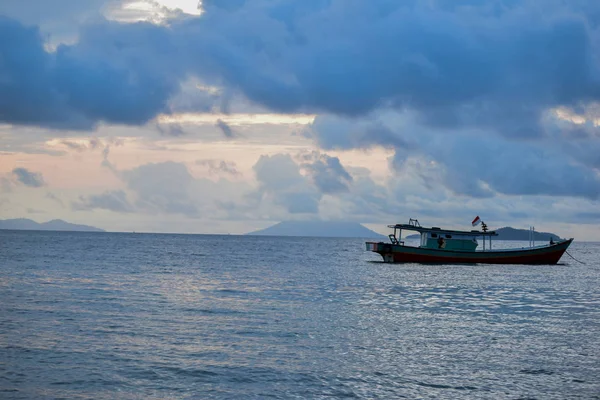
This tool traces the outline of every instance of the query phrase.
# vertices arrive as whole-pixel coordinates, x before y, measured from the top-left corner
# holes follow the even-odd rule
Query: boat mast
[[[483,235],[483,251],[485,251],[486,235],[487,230],[488,230],[487,226],[483,220],[482,223],[482,230],[484,234]],[[490,250],[491,248],[491,234],[490,236]]]
[[[529,231],[529,246],[531,247],[535,247],[535,228],[536,227],[530,226]]]

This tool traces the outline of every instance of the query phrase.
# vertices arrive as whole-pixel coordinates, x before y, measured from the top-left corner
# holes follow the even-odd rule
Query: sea
[[[600,243],[574,242],[557,266],[498,265],[450,265],[384,264],[376,253],[365,252],[364,239],[110,233],[0,231],[0,399],[531,399],[600,399]]]

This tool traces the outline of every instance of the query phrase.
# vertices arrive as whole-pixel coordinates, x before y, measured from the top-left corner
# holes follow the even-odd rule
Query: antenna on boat
[[[535,227],[531,226],[529,228],[529,246],[531,247],[535,247]]]
[[[482,221],[482,230],[484,233],[487,232],[488,228],[486,224],[484,224],[486,223]]]

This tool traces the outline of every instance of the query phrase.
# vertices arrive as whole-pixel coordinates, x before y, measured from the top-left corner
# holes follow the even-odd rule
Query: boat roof
[[[434,227],[428,228],[426,227],[416,226],[412,224],[397,224],[393,225],[388,225],[388,228],[401,229],[416,231],[420,233],[425,232],[429,232],[449,234],[460,234],[474,236],[499,236],[495,231],[491,231],[485,232],[477,230],[465,231],[453,230],[443,229],[438,227]]]

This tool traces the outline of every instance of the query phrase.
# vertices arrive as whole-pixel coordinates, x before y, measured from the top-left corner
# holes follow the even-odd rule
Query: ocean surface
[[[232,236],[0,231],[0,399],[317,399],[328,398],[537,399],[600,399],[600,243],[575,242],[568,251],[585,265],[565,255],[557,266],[449,265],[385,265],[376,254],[364,252],[364,240]]]

